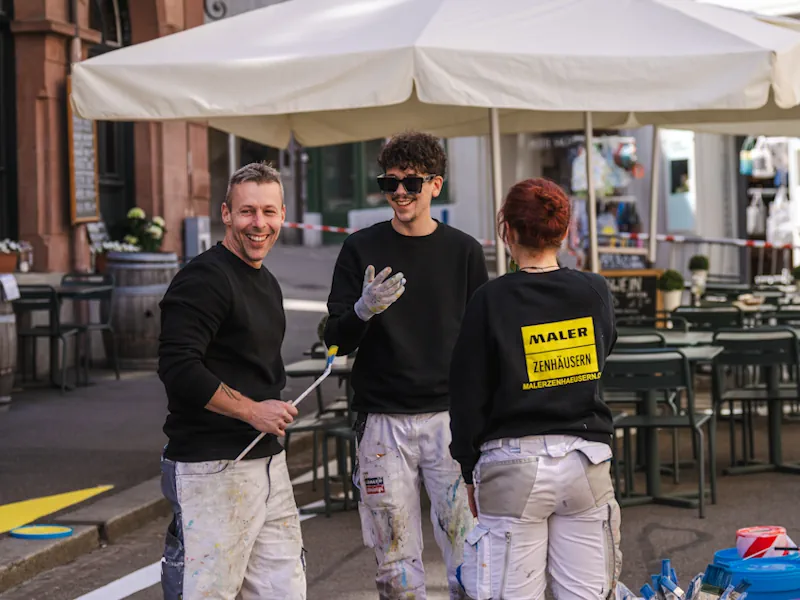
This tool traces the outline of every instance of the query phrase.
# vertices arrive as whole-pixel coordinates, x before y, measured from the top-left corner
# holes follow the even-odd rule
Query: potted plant
[[[699,271],[707,273],[709,269],[709,260],[707,256],[703,255],[695,255],[690,258],[689,264],[689,270],[693,272]]]
[[[663,297],[663,304],[664,308],[667,312],[671,312],[681,305],[681,300],[685,285],[684,279],[681,273],[672,269],[668,269],[658,278],[658,288],[662,291]]]
[[[12,273],[16,270],[19,258],[21,248],[20,244],[9,239],[0,240],[0,273]]]
[[[800,281],[800,266],[799,266],[792,268],[791,274],[794,282],[796,282]]]
[[[692,282],[691,291],[695,304],[699,306],[699,301],[705,292],[709,266],[709,261],[707,256],[703,255],[693,255],[690,260],[688,267],[692,274]]]
[[[125,242],[113,241],[105,241],[98,245],[92,245],[91,250],[94,260],[94,269],[96,273],[107,273],[107,252],[138,252],[142,249],[139,246]]]
[[[129,244],[138,246],[142,252],[156,253],[160,252],[163,242],[164,234],[167,232],[164,219],[158,215],[149,220],[144,210],[138,207],[134,207],[127,212],[128,228],[128,234],[124,237],[124,242]]]

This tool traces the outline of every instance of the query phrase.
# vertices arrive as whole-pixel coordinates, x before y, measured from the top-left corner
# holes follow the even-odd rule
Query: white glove
[[[402,272],[396,274],[387,280],[388,275],[392,272],[391,267],[385,267],[376,277],[374,266],[370,265],[365,272],[361,296],[354,306],[357,315],[362,321],[367,321],[375,315],[383,312],[404,293],[406,281]]]

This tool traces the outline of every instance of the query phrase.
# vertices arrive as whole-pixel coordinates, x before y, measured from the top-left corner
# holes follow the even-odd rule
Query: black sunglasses
[[[392,175],[378,175],[377,180],[380,190],[385,193],[393,193],[397,191],[400,182],[408,194],[419,194],[422,190],[423,184],[434,179],[437,175],[428,175],[424,176],[410,175],[400,179]]]

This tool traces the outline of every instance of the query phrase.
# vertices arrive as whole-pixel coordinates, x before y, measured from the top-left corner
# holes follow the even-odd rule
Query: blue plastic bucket
[[[716,552],[714,556],[714,563],[724,568],[732,574],[732,584],[735,585],[744,578],[752,584],[747,593],[748,600],[800,600],[800,555],[793,553],[784,557],[768,558],[757,558],[746,560],[741,560],[735,547]]]

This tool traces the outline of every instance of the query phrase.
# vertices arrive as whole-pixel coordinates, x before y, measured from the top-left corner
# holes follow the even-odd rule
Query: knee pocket
[[[490,529],[478,524],[465,538],[463,562],[458,571],[458,579],[467,595],[473,600],[490,600],[504,597],[507,584],[512,569],[511,560],[512,536],[511,532],[498,529]]]

